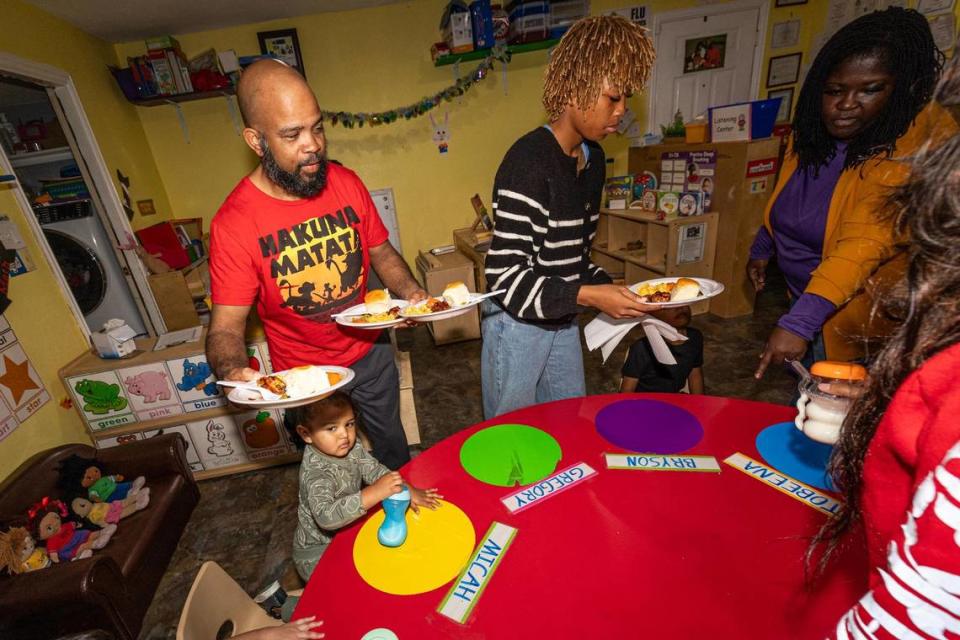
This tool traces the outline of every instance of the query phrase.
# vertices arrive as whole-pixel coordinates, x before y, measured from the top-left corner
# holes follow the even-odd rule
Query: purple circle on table
[[[607,406],[597,414],[595,422],[598,433],[610,443],[623,449],[639,453],[672,454],[683,452],[695,446],[703,437],[703,429],[696,417],[686,410],[665,402],[654,400],[623,400]]]

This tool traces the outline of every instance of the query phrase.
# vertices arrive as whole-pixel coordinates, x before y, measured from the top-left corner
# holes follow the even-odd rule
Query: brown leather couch
[[[25,462],[0,485],[0,525],[17,524],[31,505],[45,495],[57,496],[57,468],[60,461],[72,454],[97,458],[109,470],[130,479],[143,474],[151,491],[150,503],[147,508],[122,520],[108,545],[88,559],[53,565],[45,569],[15,576],[0,575],[0,638],[39,640],[77,632],[99,629],[107,630],[120,640],[135,640],[140,632],[144,616],[200,496],[199,490],[186,461],[184,441],[179,434],[168,434],[99,451],[87,445],[66,445],[39,453]]]

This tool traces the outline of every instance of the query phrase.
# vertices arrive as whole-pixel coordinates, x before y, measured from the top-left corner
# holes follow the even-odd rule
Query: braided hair
[[[945,57],[935,44],[926,18],[915,10],[891,7],[886,10],[865,15],[851,22],[832,36],[815,58],[801,90],[793,123],[793,149],[797,153],[800,169],[816,169],[828,162],[835,154],[836,142],[830,135],[822,121],[822,91],[829,75],[846,60],[875,55],[894,79],[894,88],[882,113],[848,144],[844,169],[861,165],[868,159],[879,154],[891,155],[897,139],[906,132],[917,115],[932,97]]]
[[[614,87],[628,96],[646,87],[655,58],[654,47],[644,28],[620,16],[595,16],[579,20],[566,33],[551,54],[550,61],[545,73],[545,83],[542,101],[551,123],[559,118],[568,104],[573,103],[582,111],[588,111],[599,98],[604,78]]]

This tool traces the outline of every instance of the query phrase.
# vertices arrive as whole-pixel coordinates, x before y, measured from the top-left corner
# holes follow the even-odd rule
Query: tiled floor
[[[173,639],[181,608],[200,564],[207,559],[217,561],[251,594],[277,577],[289,588],[297,588],[298,580],[289,563],[295,520],[297,492],[297,467],[293,465],[201,482],[202,497],[147,614],[141,639]],[[434,347],[425,327],[399,332],[400,348],[411,351],[417,409],[424,449],[447,436],[481,420],[479,355],[480,341]],[[708,394],[739,397],[786,404],[795,384],[783,369],[772,371],[759,383],[751,377],[766,335],[786,306],[783,287],[775,284],[761,295],[754,316],[725,320],[706,315],[695,317],[693,324],[705,334],[705,385]],[[585,353],[587,389],[590,394],[615,392],[619,382],[619,365],[636,334],[630,334],[611,357],[609,365],[604,366],[598,353]]]

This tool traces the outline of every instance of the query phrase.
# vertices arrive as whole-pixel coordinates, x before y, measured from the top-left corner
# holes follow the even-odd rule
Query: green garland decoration
[[[505,65],[510,62],[511,55],[504,45],[498,45],[492,49],[490,53],[468,77],[458,78],[456,83],[431,96],[427,96],[415,103],[380,112],[370,113],[356,113],[340,111],[321,110],[324,120],[334,125],[341,125],[346,128],[362,127],[366,124],[373,126],[392,123],[402,118],[406,120],[421,116],[440,105],[444,101],[448,102],[464,94],[472,88],[474,84],[485,78],[494,67],[495,61]]]

